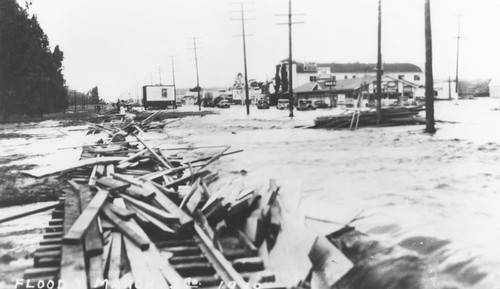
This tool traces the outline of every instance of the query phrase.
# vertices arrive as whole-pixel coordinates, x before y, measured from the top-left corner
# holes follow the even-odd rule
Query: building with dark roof
[[[370,63],[361,63],[357,62],[353,63],[332,63],[302,62],[293,61],[293,87],[295,88],[310,82],[314,82],[322,80],[334,80],[362,78],[372,76],[376,76],[376,64]],[[424,85],[425,83],[424,75],[422,69],[417,65],[409,63],[385,63],[383,66],[383,72],[385,76],[393,77],[394,78],[411,82],[417,85]],[[287,60],[283,60],[280,64],[287,64]]]

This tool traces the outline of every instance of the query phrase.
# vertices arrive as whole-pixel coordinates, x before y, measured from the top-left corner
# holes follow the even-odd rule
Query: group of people
[[[116,104],[117,112],[117,114],[125,114],[130,108],[130,107],[126,102],[122,100],[118,100]]]

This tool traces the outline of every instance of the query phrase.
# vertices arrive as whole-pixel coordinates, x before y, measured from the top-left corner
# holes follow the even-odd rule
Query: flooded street
[[[186,117],[167,125],[163,132],[151,133],[148,140],[163,147],[229,145],[235,150],[244,149],[242,153],[230,155],[212,165],[223,174],[241,177],[250,186],[264,183],[274,177],[283,188],[295,188],[300,194],[280,190],[281,198],[289,200],[295,208],[294,214],[306,217],[306,225],[319,232],[330,234],[359,215],[360,219],[351,224],[366,235],[361,245],[366,258],[363,272],[352,272],[348,282],[341,282],[340,288],[383,288],[497,288],[500,283],[500,256],[497,244],[500,234],[498,205],[500,201],[500,132],[496,127],[500,120],[499,102],[492,99],[478,99],[457,102],[436,102],[436,115],[438,132],[433,136],[422,133],[424,126],[407,126],[335,131],[308,129],[316,116],[333,114],[331,110],[295,111],[296,117],[291,121],[287,111],[251,109],[251,117],[246,117],[244,107],[234,106],[227,110],[216,109],[220,114],[201,117]],[[79,149],[57,149],[96,141],[100,136],[85,137],[83,127],[44,127],[24,129],[4,127],[2,133],[14,133],[32,136],[24,138],[3,138],[0,155],[5,160],[14,155],[29,155],[24,159],[6,161],[1,165],[24,164],[41,165],[78,158]],[[0,224],[0,255],[13,254],[12,247],[28,248],[21,253],[28,254],[39,240],[37,234],[47,223],[50,213],[44,213],[11,223]],[[23,259],[19,253],[10,264],[2,258],[2,271],[7,268],[23,267]],[[39,134],[40,142],[30,142],[34,134]],[[16,207],[1,209],[6,214],[15,211]],[[180,110],[197,110],[197,107],[186,106]],[[26,224],[38,224],[26,232]],[[3,274],[1,279],[12,280]]]

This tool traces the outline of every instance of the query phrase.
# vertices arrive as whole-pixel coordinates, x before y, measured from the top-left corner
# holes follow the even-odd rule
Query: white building
[[[376,64],[358,63],[326,63],[306,62],[302,63],[294,61],[292,70],[293,86],[295,88],[309,82],[314,82],[327,79],[334,80],[358,78],[372,76],[376,76]],[[411,63],[385,63],[383,66],[383,74],[390,77],[408,81],[414,84],[421,85],[425,84],[424,74],[421,68]],[[280,63],[287,65],[287,61],[284,60]]]
[[[496,98],[500,98],[500,78],[495,78],[491,80],[489,84],[489,93],[490,97]]]

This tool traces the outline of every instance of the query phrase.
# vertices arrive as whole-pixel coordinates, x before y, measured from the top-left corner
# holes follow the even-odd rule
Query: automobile
[[[328,104],[321,100],[316,101],[314,102],[314,106],[316,106],[316,108],[328,108],[329,106]]]
[[[299,100],[297,107],[297,110],[315,110],[316,108],[317,107],[312,104],[312,101],[308,100]]]
[[[287,99],[279,99],[277,105],[277,109],[284,110],[284,109],[288,109],[289,107],[289,100]]]
[[[267,100],[261,99],[259,100],[258,100],[257,104],[257,108],[260,109],[269,109],[269,104]]]
[[[182,107],[182,101],[178,100],[177,102],[176,100],[176,107]]]
[[[218,108],[230,108],[230,106],[229,102],[225,100],[221,100],[217,105]]]

